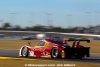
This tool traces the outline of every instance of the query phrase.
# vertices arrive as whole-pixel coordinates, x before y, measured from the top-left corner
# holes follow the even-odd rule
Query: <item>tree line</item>
[[[21,26],[17,25],[13,26],[9,23],[7,22],[3,24],[0,28],[0,30],[8,30],[21,31],[37,31],[50,32],[69,32],[67,33],[71,32],[69,33],[74,32],[78,29],[76,27],[70,28],[56,27],[52,26],[48,26],[38,25],[30,27],[21,28]],[[84,33],[82,31],[86,29],[85,27],[83,29],[79,30],[80,33]]]

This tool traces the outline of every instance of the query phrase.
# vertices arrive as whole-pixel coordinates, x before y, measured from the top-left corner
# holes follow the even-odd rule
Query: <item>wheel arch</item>
[[[19,49],[19,56],[22,56],[21,52],[22,54],[22,49],[25,47],[29,48],[28,47],[30,46],[25,45],[23,46]]]

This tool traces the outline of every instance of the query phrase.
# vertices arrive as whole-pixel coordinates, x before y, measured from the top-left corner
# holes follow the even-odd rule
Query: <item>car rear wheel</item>
[[[58,48],[53,48],[51,52],[51,58],[60,58],[60,57],[59,53]]]
[[[28,57],[29,50],[28,49],[25,45],[22,49],[21,53],[22,57]]]

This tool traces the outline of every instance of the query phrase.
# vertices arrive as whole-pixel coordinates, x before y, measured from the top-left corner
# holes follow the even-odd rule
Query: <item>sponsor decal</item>
[[[62,58],[64,58],[64,50],[62,50]]]
[[[33,50],[36,51],[43,52],[45,50],[41,48],[38,48]]]

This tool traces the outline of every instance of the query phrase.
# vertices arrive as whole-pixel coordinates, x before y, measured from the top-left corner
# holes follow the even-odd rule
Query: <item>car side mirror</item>
[[[28,42],[29,47],[30,46],[32,46],[30,44],[32,43],[30,42]]]

